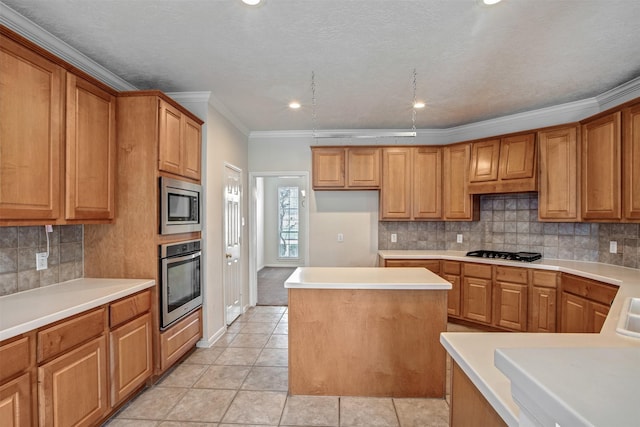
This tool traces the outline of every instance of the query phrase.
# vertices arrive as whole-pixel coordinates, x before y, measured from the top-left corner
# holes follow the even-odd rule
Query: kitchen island
[[[445,350],[439,343],[440,333],[446,331],[447,315],[447,291],[452,288],[449,282],[423,268],[398,268],[394,269],[350,267],[337,268],[321,267],[300,267],[285,282],[289,297],[289,392],[293,395],[334,395],[408,397],[445,397]]]

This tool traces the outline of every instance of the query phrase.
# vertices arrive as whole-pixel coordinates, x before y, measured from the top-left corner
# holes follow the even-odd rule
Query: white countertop
[[[619,335],[615,331],[626,297],[640,297],[640,270],[600,263],[545,259],[530,263],[470,257],[459,251],[378,251],[382,259],[441,259],[560,271],[620,286],[600,334],[482,333],[443,333],[440,340],[446,350],[509,426],[519,426],[520,409],[512,396],[513,382],[545,384],[541,388],[547,396],[553,396],[555,403],[564,413],[579,412],[588,407],[595,411],[610,412],[614,417],[617,413],[622,418],[614,418],[622,422],[625,414],[636,409],[637,403],[614,397],[637,394],[638,382],[628,381],[599,381],[597,389],[588,389],[591,376],[585,375],[585,383],[573,382],[579,371],[592,372],[603,371],[603,364],[607,363],[608,375],[612,378],[620,377],[632,371],[631,376],[640,376],[640,361],[624,356],[626,349],[615,356],[617,350],[625,348],[640,349],[640,339]],[[508,377],[496,367],[496,351],[503,355],[510,355],[509,362],[502,358],[502,368],[509,372]],[[571,364],[572,356],[578,357],[578,353],[584,357],[578,364]],[[534,396],[543,399],[539,404],[550,406],[550,401],[544,401],[541,392]],[[600,357],[607,352],[613,357],[607,362]],[[573,391],[573,396],[563,396],[566,387]],[[553,375],[547,375],[550,364],[554,366]],[[552,354],[557,358],[550,363],[547,354]],[[625,425],[614,422],[594,425]],[[503,349],[527,348],[521,352]],[[602,394],[610,394],[613,398],[602,399]],[[539,355],[539,358],[524,356],[528,354]],[[582,416],[591,417],[588,409]],[[564,427],[577,424],[561,424]],[[631,421],[637,423],[638,416]]]
[[[146,279],[104,279],[82,278],[0,297],[0,341],[4,340],[88,310],[154,286],[156,280]]]
[[[423,268],[396,268],[390,269],[374,267],[298,267],[285,282],[285,288],[313,289],[364,289],[387,290],[451,290],[451,284],[439,276]]]

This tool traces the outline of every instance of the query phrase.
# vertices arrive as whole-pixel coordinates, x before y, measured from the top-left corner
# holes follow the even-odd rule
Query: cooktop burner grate
[[[540,253],[530,252],[507,252],[503,251],[483,250],[475,250],[475,251],[466,252],[466,256],[474,257],[489,258],[509,260],[518,261],[528,262],[532,262],[542,258],[542,256]]]

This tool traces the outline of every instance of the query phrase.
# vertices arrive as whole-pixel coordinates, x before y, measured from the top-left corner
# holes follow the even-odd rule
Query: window
[[[299,197],[298,199],[299,190],[299,186],[278,186],[278,234],[279,238],[278,247],[278,257],[285,259],[295,259],[299,258],[298,238],[299,234]]]

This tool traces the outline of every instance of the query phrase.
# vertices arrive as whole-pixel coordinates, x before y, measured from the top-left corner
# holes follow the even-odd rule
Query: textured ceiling
[[[426,100],[427,108],[416,113],[416,128],[445,128],[591,97],[640,76],[640,0],[508,0],[489,8],[477,0],[266,0],[262,6],[250,8],[235,0],[2,0],[4,3],[140,89],[160,89],[166,92],[209,91],[250,131],[322,129],[405,129],[411,127],[412,74],[417,71],[417,98]],[[317,122],[312,121],[311,72],[315,72]],[[286,105],[295,98],[304,105],[299,111],[290,111]]]

